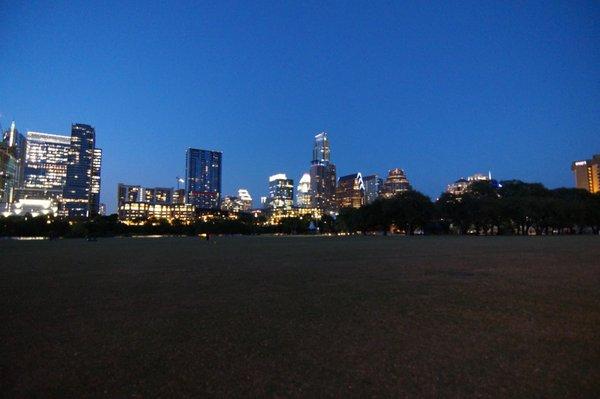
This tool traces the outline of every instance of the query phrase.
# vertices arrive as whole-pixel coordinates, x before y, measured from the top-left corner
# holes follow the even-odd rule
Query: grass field
[[[243,237],[217,238],[210,243],[194,238],[115,238],[89,242],[82,240],[36,241],[0,241],[0,336],[1,340],[0,375],[1,393],[8,397],[169,397],[173,396],[262,397],[597,397],[600,392],[600,237],[562,237]]]

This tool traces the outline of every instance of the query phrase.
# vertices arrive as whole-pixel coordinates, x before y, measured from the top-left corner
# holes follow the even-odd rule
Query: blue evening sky
[[[175,177],[184,173],[186,147],[223,150],[223,194],[234,193],[239,187],[248,188],[256,201],[267,192],[268,175],[283,172],[296,181],[309,166],[313,135],[323,130],[328,131],[339,176],[357,171],[385,175],[390,168],[402,167],[415,188],[434,198],[451,182],[460,177],[490,170],[496,178],[541,182],[552,188],[573,185],[570,162],[600,153],[600,2],[564,1],[352,2],[226,2],[97,2],[85,1],[19,2],[0,0],[0,122],[5,129],[14,118],[19,129],[69,134],[71,122],[88,123],[96,127],[98,145],[103,148],[102,201],[114,212],[117,182],[157,186],[176,186]]]

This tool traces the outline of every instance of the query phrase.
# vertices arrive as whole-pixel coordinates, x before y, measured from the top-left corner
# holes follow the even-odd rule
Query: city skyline
[[[95,212],[102,204],[108,214],[117,213],[121,199],[121,195],[120,190],[121,186],[134,187],[138,187],[143,195],[149,190],[166,190],[171,192],[171,196],[175,195],[177,191],[183,191],[186,201],[188,201],[188,195],[185,187],[187,178],[183,179],[178,176],[175,179],[176,185],[165,184],[149,188],[144,187],[137,183],[133,184],[125,183],[119,180],[117,184],[117,189],[114,193],[115,199],[106,198],[106,186],[100,186],[100,176],[95,175],[96,183],[90,183],[94,186],[93,190],[97,193],[100,190],[101,195],[99,199],[95,197],[93,202],[95,207]],[[239,187],[244,185],[243,183],[239,184],[237,189],[231,192],[227,192],[222,189],[222,174],[223,168],[222,163],[223,152],[216,150],[207,150],[188,147],[185,152],[186,170],[189,162],[189,152],[194,151],[199,154],[210,154],[210,156],[217,156],[218,165],[211,165],[217,168],[218,172],[217,184],[219,187],[217,191],[218,200],[213,200],[216,206],[204,209],[220,209],[220,202],[226,197],[233,197],[235,193],[239,191]],[[329,134],[323,131],[313,136],[312,155],[310,165],[306,170],[310,170],[310,166],[321,163],[324,159],[329,166],[331,154]],[[401,181],[404,179],[405,183],[401,183],[402,187],[407,186],[400,191],[407,189],[412,189],[423,192],[433,200],[437,198],[443,193],[449,191],[454,192],[449,188],[461,182],[479,176],[485,176],[476,171],[474,176],[468,176],[468,173],[462,175],[458,178],[448,182],[436,195],[431,195],[409,184],[404,175],[406,171],[396,167],[387,170],[387,181],[395,173],[400,173]],[[34,142],[41,139],[54,141],[59,140],[66,140],[70,142],[72,136],[53,133],[44,133],[36,131],[27,130],[23,133],[19,132],[21,136],[27,138],[32,137]],[[563,186],[551,187],[550,188],[570,187],[579,188],[586,188],[579,184],[577,174],[573,175],[574,165],[578,162],[574,160],[571,164],[571,184]],[[26,173],[28,163],[25,163],[21,177],[23,188],[17,189],[24,192],[34,186],[28,186],[27,174]],[[377,178],[381,181],[380,196],[385,197],[390,195],[386,189],[386,179],[382,178]],[[293,199],[292,203],[296,206],[296,197],[299,187],[293,186],[294,179],[290,177],[293,188]],[[73,123],[72,126],[83,126],[91,129],[94,137],[96,143],[95,130],[92,126],[84,124]],[[337,176],[335,179],[335,190],[339,189],[339,180],[349,176]],[[300,173],[297,182],[306,176],[310,180],[310,173],[305,171]],[[257,191],[261,193],[266,192],[265,197],[269,198],[270,186],[269,182],[265,191]],[[15,121],[11,121],[11,128],[4,130],[8,134],[16,125]],[[103,157],[102,150],[97,148],[93,152],[98,154],[100,159]],[[31,197],[50,198],[54,196],[45,194],[43,195],[34,195]],[[262,204],[252,202],[252,208],[258,209],[262,207]],[[138,201],[154,203],[154,200],[149,201],[139,196]],[[264,181],[269,181],[274,176],[267,176]],[[512,177],[506,177],[505,180],[520,179]],[[243,189],[247,194],[253,192],[247,189]],[[320,145],[324,137],[326,145]],[[366,177],[378,177],[377,173]],[[364,197],[364,204],[368,204],[368,199]],[[180,183],[184,183],[184,188],[179,188]],[[62,179],[66,179],[66,163],[65,166],[65,175]],[[491,179],[491,171],[488,171],[489,179]],[[594,155],[595,161],[599,155]],[[335,165],[331,162],[334,169],[335,176]],[[333,201],[337,204],[339,201],[336,199]],[[174,204],[179,203],[178,200],[173,202]],[[98,171],[100,166],[95,166]],[[257,196],[252,195],[257,201]],[[364,172],[357,172],[359,175]],[[391,194],[395,191],[391,189]],[[44,193],[49,192],[45,189]],[[101,168],[104,169],[104,163]],[[287,170],[285,167],[281,170]],[[382,176],[386,176],[385,172]],[[321,159],[316,159],[320,156]]]
[[[151,187],[176,187],[175,177],[186,173],[182,155],[188,147],[216,149],[224,153],[222,195],[234,195],[239,187],[247,188],[255,200],[268,193],[267,177],[281,170],[297,183],[307,168],[312,137],[321,130],[329,133],[338,177],[354,172],[385,177],[390,168],[404,168],[413,187],[435,199],[453,180],[491,170],[499,180],[512,178],[542,183],[551,188],[574,186],[570,163],[600,151],[597,105],[600,101],[597,66],[600,60],[597,19],[600,9],[597,4],[455,5],[384,5],[336,7],[332,5],[273,6],[266,12],[254,5],[241,6],[232,15],[226,6],[189,8],[181,5],[150,4],[131,26],[131,10],[124,5],[22,5],[10,3],[3,17],[37,28],[14,34],[12,22],[0,25],[1,49],[7,55],[1,80],[0,122],[5,131],[14,118],[21,132],[34,131],[67,134],[70,123],[81,121],[96,127],[98,146],[103,149],[101,201],[114,213],[117,184],[121,182]],[[79,28],[82,15],[90,29],[82,33]],[[168,32],[159,27],[173,26]]]

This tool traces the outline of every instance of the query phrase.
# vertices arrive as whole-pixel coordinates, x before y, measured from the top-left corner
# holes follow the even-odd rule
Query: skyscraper
[[[589,160],[583,160],[574,162],[571,168],[574,173],[575,181],[576,188],[584,189],[592,193],[600,192],[600,154],[596,154]]]
[[[7,209],[7,204],[13,203],[14,197],[14,191],[17,181],[17,170],[18,166],[16,158],[11,153],[3,144],[0,148],[0,211],[3,211]]]
[[[375,175],[371,175],[363,177],[363,181],[365,189],[365,199],[364,203],[369,204],[375,201],[381,194],[383,187],[383,179]]]
[[[25,163],[22,188],[18,189],[18,199],[52,199],[58,201],[62,198],[64,187],[66,183],[67,171],[71,138],[67,136],[37,132],[28,131],[27,135],[25,157]]]
[[[294,188],[292,179],[288,179],[286,175],[282,173],[280,173],[269,177],[269,188],[268,207],[272,209],[291,209],[293,205],[293,192]]]
[[[328,212],[332,212],[336,210],[337,206],[335,199],[336,185],[336,170],[335,165],[330,162],[330,146],[327,133],[321,132],[315,136],[313,151],[313,157],[310,169],[311,201],[311,206]]]
[[[92,126],[84,124],[72,124],[71,139],[68,160],[66,179],[66,184],[63,191],[64,214],[70,217],[87,217],[92,216],[98,213],[100,189],[101,152],[95,146],[95,130]]]
[[[296,205],[301,208],[307,208],[311,207],[310,183],[311,181],[309,173],[304,173],[301,178],[297,187]]]
[[[94,214],[98,214],[100,209],[100,198],[101,176],[102,149],[95,148],[93,154],[92,168],[91,183],[91,195],[90,200],[91,212]]]
[[[391,198],[398,193],[408,191],[412,189],[407,178],[404,171],[400,168],[397,168],[389,170],[388,175],[384,183],[382,195],[387,198]]]
[[[189,148],[186,152],[186,186],[187,202],[200,208],[205,209],[219,209],[221,199],[222,185],[222,152]]]
[[[14,179],[14,190],[18,189],[23,184],[23,171],[25,163],[26,139],[17,129],[15,121],[12,121],[9,129],[4,132],[2,139],[5,149],[15,158],[16,164],[16,173]]]
[[[340,177],[336,191],[336,198],[338,202],[339,209],[348,207],[359,208],[364,204],[364,193],[365,191],[361,173],[352,174]]]

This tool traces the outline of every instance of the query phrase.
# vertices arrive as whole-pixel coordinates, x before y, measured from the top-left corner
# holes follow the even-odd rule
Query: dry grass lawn
[[[600,397],[600,237],[243,237],[217,238],[210,243],[194,238],[115,238],[89,242],[82,240],[36,241],[0,241],[0,393],[7,397],[407,397]]]

